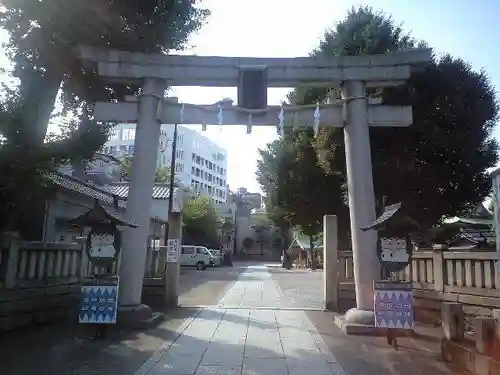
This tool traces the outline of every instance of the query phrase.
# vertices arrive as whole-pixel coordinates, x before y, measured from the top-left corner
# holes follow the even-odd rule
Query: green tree
[[[167,183],[170,181],[171,173],[170,167],[160,167],[156,169],[155,176],[155,182]],[[174,185],[177,184],[178,186],[178,182],[174,175]]]
[[[26,124],[24,116],[26,109],[19,97],[18,93],[6,91],[6,98],[0,105],[0,232],[8,230],[18,231],[25,240],[40,240],[42,236],[42,226],[45,210],[45,201],[54,194],[50,180],[48,175],[63,163],[69,162],[76,157],[82,160],[89,160],[100,147],[107,137],[107,132],[102,128],[89,128],[84,132],[70,132],[53,138],[42,144],[32,145],[28,142],[26,134],[30,132],[30,126]]]
[[[413,105],[413,125],[408,128],[371,128],[370,132],[375,195],[378,202],[384,196],[388,196],[388,203],[402,201],[406,212],[419,222],[422,227],[429,227],[439,222],[443,217],[458,215],[473,208],[487,196],[490,190],[490,182],[487,170],[497,164],[498,146],[491,134],[498,116],[498,107],[493,88],[489,82],[485,72],[476,72],[464,61],[447,55],[439,58],[435,56],[431,63],[420,70],[414,72],[406,85],[368,93],[381,97],[384,104]],[[330,56],[382,54],[400,51],[426,45],[417,42],[394,23],[390,17],[365,6],[350,11],[344,20],[328,31],[313,56]],[[335,172],[345,176],[345,153],[342,129],[330,127],[321,129],[315,145],[323,167],[329,173]],[[295,89],[289,97],[294,104],[309,104],[326,101],[328,96],[339,97],[335,90],[318,88],[312,89]]]
[[[254,242],[253,238],[249,237],[245,237],[243,241],[242,240],[242,245],[244,249],[248,252],[249,249],[253,247],[254,243]]]
[[[63,90],[62,100],[65,110],[74,110],[85,118],[91,110],[92,103],[98,100],[107,101],[119,99],[138,92],[138,86],[106,83],[92,70],[86,69],[72,52],[76,46],[80,45],[147,53],[164,53],[168,51],[182,49],[189,36],[199,29],[209,11],[195,6],[195,0],[147,0],[135,1],[115,0],[111,1],[93,0],[70,2],[63,0],[46,0],[42,1],[22,0],[6,0],[2,2],[3,9],[0,13],[0,27],[9,32],[10,39],[5,46],[7,52],[14,65],[14,74],[20,81],[20,91],[27,110],[24,115],[26,122],[31,128],[29,140],[31,144],[42,143],[46,134],[48,121],[59,89]]]
[[[258,161],[257,178],[263,189],[268,195],[269,201],[293,225],[300,228],[309,239],[311,251],[314,251],[314,238],[322,229],[323,216],[327,214],[336,214],[344,218],[347,210],[344,200],[342,179],[336,174],[327,174],[322,167],[314,146],[314,135],[311,129],[290,131],[283,139],[271,143],[266,150],[260,150],[260,160]],[[311,266],[315,267],[315,261]]]
[[[260,248],[260,253],[261,257],[263,255],[264,247],[270,240],[270,225],[261,223],[262,224],[257,224],[252,226],[253,231],[256,235],[256,243],[259,244]]]
[[[184,234],[184,239],[185,243],[196,245],[202,245],[214,248],[219,247],[217,236],[217,232],[219,227],[220,217],[219,213],[217,209],[210,198],[205,196],[200,196],[188,200],[184,206],[183,212]]]

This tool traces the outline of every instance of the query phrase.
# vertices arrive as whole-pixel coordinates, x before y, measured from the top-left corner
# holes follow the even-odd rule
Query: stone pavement
[[[288,308],[292,307],[290,303],[276,282],[272,278],[266,265],[252,265],[247,268],[238,278],[231,288],[218,303],[218,307],[232,308],[236,307],[259,308]]]
[[[167,343],[159,348],[134,375],[302,375],[339,375],[345,373],[303,311],[291,308],[283,293],[269,274],[265,266],[250,266],[240,276],[234,285],[219,302],[218,306],[201,308],[197,314],[184,322],[178,330],[178,338],[172,343]]]

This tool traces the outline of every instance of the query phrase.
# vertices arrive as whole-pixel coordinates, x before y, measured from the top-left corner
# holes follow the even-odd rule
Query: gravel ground
[[[292,305],[297,308],[324,310],[323,276],[323,270],[317,270],[313,271],[309,270],[298,269],[286,270],[288,269],[270,267],[269,270],[273,278],[281,288]]]

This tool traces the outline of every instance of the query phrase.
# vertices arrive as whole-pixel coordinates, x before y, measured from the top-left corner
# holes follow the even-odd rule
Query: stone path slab
[[[254,308],[290,308],[292,306],[285,296],[283,292],[269,274],[267,266],[249,266],[238,278],[231,288],[221,299],[218,303],[218,307],[227,308],[241,307]]]
[[[207,374],[256,375],[338,375],[345,374],[335,358],[318,338],[305,321],[306,317],[302,311],[293,310],[237,309],[204,308],[191,322],[184,327],[177,340],[169,346],[161,348],[135,375],[203,375]]]
[[[180,327],[177,340],[160,348],[134,375],[317,375],[344,375],[345,373],[303,311],[287,309],[291,306],[282,291],[269,274],[266,267],[250,266],[240,276],[234,285],[219,302],[218,306],[202,308],[198,314]]]

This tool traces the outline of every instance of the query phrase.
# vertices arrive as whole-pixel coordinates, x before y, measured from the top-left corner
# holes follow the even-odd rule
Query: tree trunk
[[[87,179],[86,174],[86,166],[84,160],[73,160],[72,162],[73,172],[73,176],[81,180],[86,182]],[[81,121],[79,130],[82,134],[89,129],[90,125],[90,115],[85,105],[84,111],[84,115]]]
[[[21,80],[21,84],[20,88],[22,96],[23,103],[25,107],[25,120],[28,128],[26,134],[31,144],[39,144],[43,143],[47,132],[49,120],[53,110],[55,101],[62,81],[62,75],[56,70],[47,69],[44,73],[38,72],[33,72],[25,73]]]
[[[314,253],[314,249],[313,236],[309,236],[310,249],[311,259],[311,268],[312,270],[316,270],[317,267],[316,262],[316,258]]]

